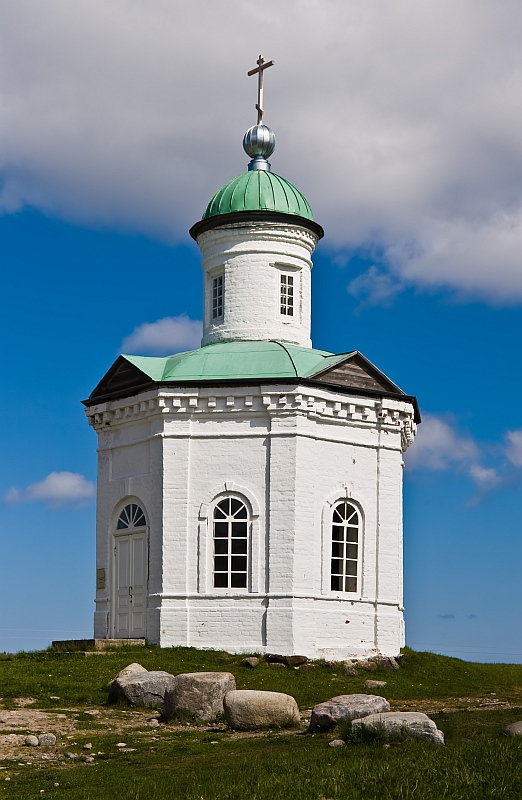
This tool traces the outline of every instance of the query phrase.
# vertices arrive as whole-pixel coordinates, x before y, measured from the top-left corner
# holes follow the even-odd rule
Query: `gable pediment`
[[[364,391],[403,395],[405,393],[381,372],[359,352],[350,354],[344,359],[312,375],[309,375],[309,379],[334,386],[341,386],[345,388],[356,389]]]
[[[120,356],[98,384],[89,397],[88,402],[100,401],[108,397],[131,395],[142,389],[148,384],[152,383],[151,377],[136,366],[123,356]]]

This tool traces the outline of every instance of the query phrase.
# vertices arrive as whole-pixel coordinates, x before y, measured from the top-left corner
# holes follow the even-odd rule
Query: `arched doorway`
[[[147,524],[144,510],[136,503],[128,503],[124,507],[118,517],[114,534],[114,553],[115,557],[113,607],[113,638],[146,638],[147,575],[148,570],[147,547]]]

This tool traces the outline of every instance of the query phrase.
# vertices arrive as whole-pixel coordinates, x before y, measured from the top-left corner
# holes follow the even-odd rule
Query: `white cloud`
[[[473,438],[460,435],[455,427],[440,417],[433,415],[425,415],[421,424],[418,429],[415,441],[407,456],[407,466],[413,468],[423,468],[440,471],[455,468],[463,469],[477,462],[479,455],[479,449]]]
[[[513,465],[517,467],[522,467],[522,429],[510,431],[506,433],[507,444],[506,449],[506,456]]]
[[[69,503],[80,505],[95,497],[95,485],[80,474],[64,471],[66,472],[52,472],[42,481],[29,485],[24,491],[12,486],[3,497],[4,503],[11,504],[22,502],[42,502],[52,507],[57,507]]]
[[[390,303],[396,295],[404,288],[404,284],[389,273],[372,265],[366,272],[359,275],[348,284],[348,290],[351,295],[361,300],[361,305],[386,305]]]
[[[161,356],[198,348],[201,342],[202,332],[202,321],[191,320],[185,313],[177,317],[169,317],[161,319],[153,323],[145,323],[135,328],[133,332],[122,341],[121,353],[146,354]]]
[[[82,223],[126,227],[174,241],[187,240],[186,228],[198,218],[215,189],[247,166],[240,142],[244,130],[254,121],[255,79],[245,77],[260,51],[277,62],[267,75],[265,89],[266,122],[274,127],[279,142],[272,160],[274,170],[297,184],[313,205],[315,216],[327,229],[327,243],[344,253],[378,244],[384,263],[398,282],[430,287],[444,286],[497,303],[522,302],[522,272],[519,263],[522,241],[522,104],[520,98],[522,4],[517,0],[432,0],[416,4],[406,0],[267,0],[261,5],[235,0],[201,0],[199,4],[154,0],[45,0],[3,0],[0,8],[0,210],[11,212],[28,205]],[[383,280],[367,300],[390,299]]]
[[[409,469],[425,469],[437,471],[454,470],[468,475],[474,482],[481,492],[489,491],[502,483],[503,479],[495,467],[486,467],[480,463],[484,455],[473,438],[460,434],[455,425],[436,415],[426,415],[418,429],[415,442],[405,455],[405,463]]]

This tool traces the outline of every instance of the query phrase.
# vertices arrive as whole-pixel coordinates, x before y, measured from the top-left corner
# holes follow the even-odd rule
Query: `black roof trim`
[[[316,381],[310,378],[289,377],[285,378],[278,377],[273,379],[267,378],[220,380],[211,380],[207,381],[197,380],[191,381],[187,380],[177,383],[170,381],[162,381],[158,382],[150,380],[146,383],[133,387],[131,393],[119,390],[100,396],[81,401],[87,407],[101,403],[126,397],[131,397],[143,391],[163,387],[173,388],[177,386],[222,386],[261,385],[273,382],[284,385],[297,384],[332,390],[344,394],[349,394],[359,397],[385,397],[413,403],[415,415],[415,422],[420,423],[421,417],[416,397],[400,393],[372,390],[364,390],[342,385]]]
[[[197,237],[205,231],[218,227],[225,226],[242,222],[256,222],[260,221],[288,223],[300,226],[309,230],[313,233],[320,239],[324,237],[324,229],[319,224],[312,220],[307,219],[298,215],[288,214],[281,212],[266,210],[268,211],[240,211],[217,215],[196,222],[189,230],[190,236],[197,241]]]

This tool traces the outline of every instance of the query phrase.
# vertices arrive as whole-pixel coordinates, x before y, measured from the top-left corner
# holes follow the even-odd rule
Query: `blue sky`
[[[200,254],[187,232],[215,190],[247,166],[240,139],[253,120],[254,86],[246,76],[260,52],[277,61],[267,78],[265,101],[278,142],[271,164],[305,193],[326,233],[313,260],[313,346],[339,352],[358,349],[418,401],[424,420],[405,461],[405,598],[408,645],[476,660],[522,662],[520,612],[522,444],[520,349],[522,314],[522,101],[514,77],[522,67],[522,54],[513,32],[522,19],[517,3],[470,3],[428,2],[421,12],[398,0],[392,13],[384,1],[307,3],[265,3],[263,15],[232,0],[207,5],[205,20],[178,2],[78,2],[72,15],[65,0],[50,0],[45,15],[23,0],[0,8],[0,232],[3,290],[0,302],[4,365],[0,389],[2,459],[0,469],[2,579],[0,583],[0,651],[45,647],[51,639],[91,635],[93,610],[96,441],[80,405],[122,349],[151,354],[197,347],[201,302]],[[306,58],[315,65],[303,82]],[[257,29],[249,42],[241,33]]]

